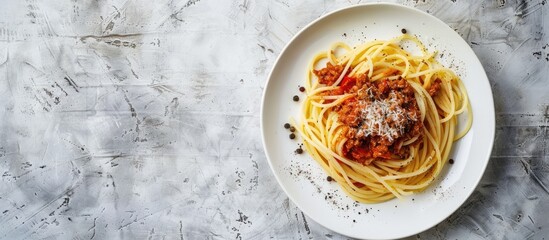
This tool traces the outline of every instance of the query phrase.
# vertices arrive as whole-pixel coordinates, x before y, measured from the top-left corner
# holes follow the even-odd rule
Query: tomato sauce
[[[333,108],[338,114],[338,121],[345,125],[347,129],[345,136],[347,140],[343,148],[343,154],[348,158],[365,165],[370,165],[373,161],[407,157],[409,153],[407,148],[402,148],[402,143],[419,135],[423,126],[420,120],[420,112],[415,98],[413,89],[406,80],[401,78],[394,80],[383,79],[372,82],[363,74],[355,77],[345,76],[339,84],[339,88],[326,94],[330,95],[353,94],[353,97]],[[328,64],[325,68],[314,72],[319,77],[319,82],[328,85],[334,84],[342,73],[343,66]],[[440,90],[440,80],[434,82],[429,92],[432,96]]]

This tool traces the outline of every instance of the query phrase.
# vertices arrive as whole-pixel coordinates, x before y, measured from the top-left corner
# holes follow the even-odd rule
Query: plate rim
[[[266,143],[265,124],[265,118],[266,106],[265,106],[267,91],[272,83],[272,76],[275,69],[279,63],[282,57],[295,40],[303,34],[307,30],[324,19],[336,14],[355,8],[382,6],[387,6],[393,8],[399,8],[403,10],[426,16],[430,19],[442,25],[449,30],[455,32],[447,23],[432,15],[417,8],[396,3],[384,2],[371,2],[352,5],[333,10],[322,15],[316,18],[312,21],[304,26],[296,33],[292,37],[285,45],[281,52],[278,55],[270,70],[262,93],[260,113],[260,127],[262,140],[262,144],[268,164],[279,186],[290,200],[306,215],[315,222],[324,227],[339,234],[350,237],[364,239],[364,236],[358,236],[340,232],[331,227],[324,224],[311,217],[309,213],[305,211],[296,201],[283,184],[273,165]],[[495,108],[492,88],[488,77],[484,68],[477,55],[466,41],[456,32],[459,37],[457,40],[468,46],[468,50],[472,52],[474,57],[470,59],[474,64],[479,66],[486,81],[482,81],[487,87],[487,95],[489,92],[488,104],[493,115],[489,115],[490,119],[486,121],[490,122],[489,130],[489,143],[487,154],[481,159],[486,159],[481,167],[482,169],[481,174],[474,180],[474,184],[466,191],[467,196],[461,203],[457,204],[455,208],[448,211],[445,217],[439,220],[434,221],[426,227],[409,234],[396,236],[396,238],[402,238],[411,236],[425,231],[433,227],[446,219],[458,210],[471,196],[474,191],[478,186],[486,171],[493,149],[495,138],[496,121],[495,118]],[[381,238],[384,239],[391,239],[389,238]]]

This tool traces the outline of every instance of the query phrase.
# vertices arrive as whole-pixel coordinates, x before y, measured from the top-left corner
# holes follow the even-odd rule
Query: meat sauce
[[[420,135],[423,124],[420,120],[420,111],[415,98],[413,89],[405,79],[390,80],[386,79],[371,82],[365,74],[354,77],[345,76],[339,84],[339,88],[326,93],[328,95],[354,94],[354,96],[333,108],[338,114],[338,120],[347,127],[346,134],[347,140],[343,148],[343,154],[348,158],[368,166],[373,160],[385,160],[397,157],[404,158],[409,155],[409,149],[401,147],[404,142]],[[326,67],[315,72],[321,84],[331,85],[336,82],[344,67],[328,63]],[[436,79],[428,91],[430,95],[435,96],[440,89],[441,80]]]

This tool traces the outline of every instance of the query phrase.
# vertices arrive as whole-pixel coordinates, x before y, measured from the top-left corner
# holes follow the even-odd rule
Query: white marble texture
[[[118,1],[112,0],[15,0],[0,2],[0,239],[346,239],[310,220],[292,204],[278,186],[269,168],[262,148],[259,127],[259,103],[268,72],[285,44],[306,24],[332,10],[366,1],[291,1],[135,0]],[[548,133],[549,119],[549,4],[544,0],[517,1],[513,0],[476,1],[472,0],[402,0],[396,1],[429,12],[455,28],[472,47],[480,59],[490,79],[496,105],[497,123],[495,146],[484,178],[469,200],[453,215],[435,227],[412,238],[431,239],[540,239],[549,236],[549,137]]]

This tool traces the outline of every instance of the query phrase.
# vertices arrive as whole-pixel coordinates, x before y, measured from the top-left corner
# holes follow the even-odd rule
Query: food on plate
[[[440,173],[448,159],[454,142],[464,136],[471,129],[472,119],[471,109],[465,87],[458,76],[450,69],[441,65],[435,58],[436,53],[430,53],[417,37],[407,34],[403,34],[391,40],[375,40],[353,47],[341,42],[336,42],[325,51],[315,55],[309,65],[304,86],[305,95],[302,99],[302,108],[298,120],[292,124],[303,140],[303,146],[307,153],[320,164],[331,179],[337,182],[348,195],[359,202],[374,203],[412,194],[423,190],[429,186]],[[464,126],[461,130],[457,129],[459,114],[466,115]],[[418,54],[414,54],[407,48],[415,49]]]

